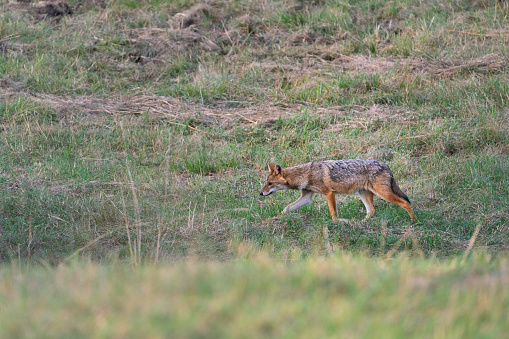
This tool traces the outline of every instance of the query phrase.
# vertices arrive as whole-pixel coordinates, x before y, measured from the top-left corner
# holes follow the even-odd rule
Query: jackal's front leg
[[[331,191],[325,194],[325,195],[327,199],[330,212],[332,218],[334,222],[338,221],[338,218],[336,206],[335,194],[334,191]]]
[[[301,192],[301,197],[294,202],[285,207],[285,209],[281,213],[285,213],[293,211],[296,209],[306,205],[312,202],[313,191],[303,190]]]

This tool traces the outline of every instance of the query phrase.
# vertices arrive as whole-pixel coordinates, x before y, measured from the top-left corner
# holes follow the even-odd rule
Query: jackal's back
[[[348,159],[344,160],[335,160],[315,161],[289,168],[284,172],[294,178],[298,178],[290,188],[301,188],[307,185],[313,186],[321,191],[332,189],[337,192],[350,194],[360,188],[371,189],[377,182],[390,186],[390,182],[392,173],[387,165],[379,161],[371,159]]]
[[[391,177],[392,173],[387,165],[379,161],[371,159],[347,159],[345,160],[332,160],[324,161],[324,165],[328,167],[330,179],[336,182],[347,182],[353,180],[366,180],[369,182],[374,182],[377,177],[381,175]]]

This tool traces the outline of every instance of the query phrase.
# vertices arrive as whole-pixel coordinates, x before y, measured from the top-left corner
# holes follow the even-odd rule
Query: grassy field
[[[360,336],[370,336],[380,326],[397,323],[398,318],[423,308],[434,317],[447,305],[458,308],[447,325],[416,316],[386,337],[405,336],[415,327],[419,336],[464,337],[467,326],[481,325],[471,336],[502,335],[506,326],[493,320],[504,315],[507,299],[506,259],[509,245],[509,74],[507,49],[509,5],[502,1],[362,0],[278,1],[274,0],[176,1],[89,0],[64,2],[0,1],[0,262],[1,298],[15,305],[17,314],[24,314],[36,281],[53,292],[36,301],[43,310],[48,297],[63,301],[46,306],[56,315],[78,305],[65,304],[76,291],[60,291],[50,283],[56,274],[61,287],[76,281],[95,286],[84,293],[95,294],[102,280],[138,299],[145,282],[150,293],[164,293],[170,302],[177,295],[158,288],[168,276],[180,275],[173,290],[185,295],[178,307],[188,307],[184,322],[202,321],[195,332],[158,324],[172,313],[158,313],[135,301],[131,309],[144,308],[148,323],[138,328],[128,317],[116,328],[86,327],[91,322],[47,329],[16,322],[5,330],[6,336],[76,336],[123,337],[122,331],[153,328],[155,338],[172,328],[183,336],[202,336],[213,321],[230,319],[236,303],[213,298],[210,291],[232,288],[239,294],[248,293],[235,283],[257,278],[252,296],[267,293],[272,299],[283,298],[281,308],[271,311],[270,300],[261,301],[252,308],[241,302],[244,317],[259,313],[271,321],[254,324],[253,335],[307,334],[303,324],[284,325],[310,302],[313,306],[337,311],[321,313],[309,333],[328,337],[337,331],[338,312],[354,323],[344,327],[344,335],[356,333],[367,320],[359,320],[366,311],[375,319]],[[373,158],[387,162],[401,188],[408,194],[418,220],[412,222],[402,208],[375,197],[376,216],[365,222],[365,208],[357,197],[337,197],[339,217],[352,220],[348,223],[332,223],[325,198],[317,195],[313,204],[283,216],[279,212],[298,197],[299,192],[280,192],[263,199],[258,194],[266,179],[268,161],[287,167],[316,159]],[[81,310],[90,314],[104,305],[110,313],[123,301],[120,293],[85,300]],[[335,304],[332,285],[343,284],[341,271],[350,259],[362,272],[346,271],[345,304]],[[429,283],[416,301],[405,302],[421,285],[394,290],[402,282],[418,279],[421,270]],[[498,303],[492,313],[471,310],[485,293]],[[241,336],[241,318],[223,329],[209,329],[217,335]],[[204,279],[205,290],[197,294],[184,285],[186,275],[192,281]],[[197,321],[200,308],[219,308],[219,312]],[[205,292],[205,305],[186,304],[185,298],[197,298]],[[288,281],[289,293],[277,284],[263,284],[272,279]],[[445,283],[437,302],[430,287]],[[238,252],[246,246],[258,254],[252,259]],[[380,309],[369,303],[372,297],[382,297]],[[464,285],[465,300],[455,288],[457,281]],[[469,260],[471,253],[482,253],[482,262]],[[373,292],[359,287],[376,280]],[[394,297],[395,313],[384,314]],[[287,314],[279,327],[272,321]],[[493,275],[502,277],[490,286]],[[317,289],[317,300],[308,294]],[[269,264],[259,263],[260,254]]]

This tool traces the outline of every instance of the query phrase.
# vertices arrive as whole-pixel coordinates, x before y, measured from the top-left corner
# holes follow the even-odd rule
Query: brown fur
[[[398,186],[389,167],[385,164],[376,160],[368,159],[350,159],[338,161],[334,160],[316,161],[292,167],[282,168],[278,165],[269,164],[270,172],[266,184],[260,193],[263,197],[279,190],[294,189],[301,189],[301,198],[284,208],[283,213],[291,211],[310,203],[314,193],[321,193],[327,198],[329,209],[333,220],[337,221],[337,214],[335,194],[355,194],[359,195],[367,210],[367,219],[375,214],[373,205],[373,193],[385,200],[403,207],[408,213],[411,219],[414,219],[414,214],[407,196]]]

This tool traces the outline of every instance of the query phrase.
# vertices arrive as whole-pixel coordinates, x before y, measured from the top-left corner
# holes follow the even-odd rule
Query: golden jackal
[[[369,159],[350,159],[346,160],[338,160],[316,161],[292,167],[282,168],[278,165],[269,164],[270,173],[260,195],[265,196],[280,190],[297,189],[301,190],[301,197],[284,209],[282,213],[289,212],[312,202],[313,193],[320,193],[326,196],[332,219],[337,222],[335,194],[355,194],[359,195],[367,210],[367,219],[375,214],[373,205],[373,193],[385,200],[403,207],[408,213],[411,219],[414,219],[414,214],[407,196],[398,186],[389,167],[380,161]]]

